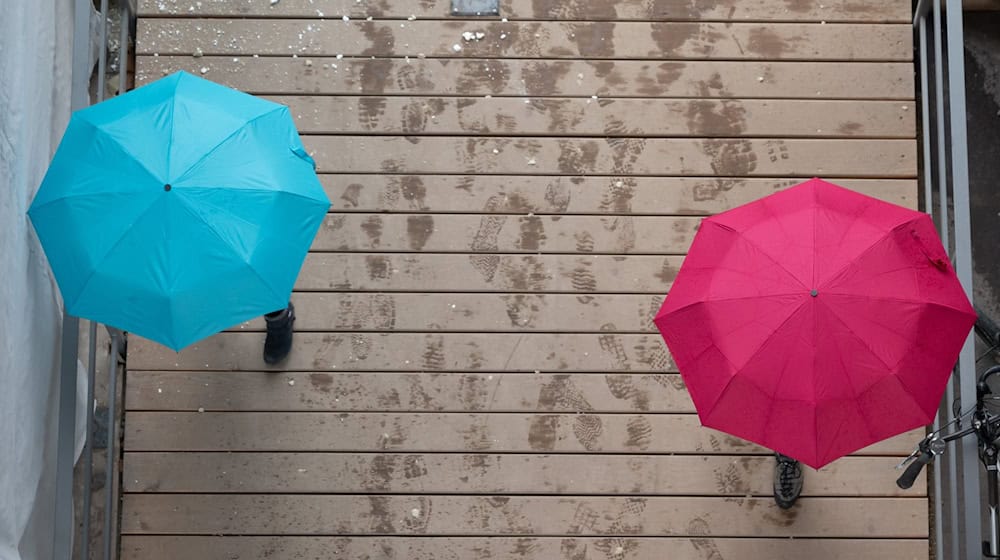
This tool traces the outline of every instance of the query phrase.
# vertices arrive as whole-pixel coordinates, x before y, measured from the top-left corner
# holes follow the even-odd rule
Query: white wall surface
[[[73,11],[73,0],[0,0],[0,560],[30,560],[51,558],[57,401],[60,316],[58,295],[43,254],[25,213],[66,125],[70,112],[70,83]]]

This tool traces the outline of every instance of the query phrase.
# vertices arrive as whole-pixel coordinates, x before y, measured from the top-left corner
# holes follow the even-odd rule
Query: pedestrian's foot
[[[796,501],[801,493],[803,485],[803,473],[799,462],[787,456],[780,454],[776,454],[776,462],[773,481],[774,497],[776,504],[783,509],[789,509]]]
[[[267,331],[263,352],[263,360],[269,364],[277,364],[287,357],[292,347],[293,325],[295,319],[294,306],[290,302],[286,309],[266,314],[265,319]]]

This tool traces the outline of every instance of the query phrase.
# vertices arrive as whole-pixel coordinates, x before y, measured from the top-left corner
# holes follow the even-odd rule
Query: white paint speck
[[[417,508],[413,508],[410,513],[411,513],[411,516],[415,518],[419,518],[421,514],[421,510]]]
[[[462,46],[459,44],[457,43],[452,46],[452,50],[455,52],[459,52],[462,50]]]
[[[198,413],[204,413],[205,411],[206,410],[202,407],[199,407],[197,410]]]
[[[348,22],[350,21],[350,17],[348,15],[345,15],[341,17],[344,22]]]
[[[209,70],[207,67],[203,67],[199,70],[202,75],[206,74]]]

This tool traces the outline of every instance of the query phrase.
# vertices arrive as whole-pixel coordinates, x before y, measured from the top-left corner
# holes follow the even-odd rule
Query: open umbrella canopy
[[[975,314],[951,266],[928,216],[815,179],[705,220],[655,320],[681,372],[703,424],[771,448],[817,468],[850,452],[932,421],[957,356],[975,320]]]
[[[286,307],[297,274],[330,203],[315,175],[314,162],[305,151],[287,108],[181,72],[74,114],[28,213],[48,258],[69,313],[130,331],[177,349],[249,318]]]

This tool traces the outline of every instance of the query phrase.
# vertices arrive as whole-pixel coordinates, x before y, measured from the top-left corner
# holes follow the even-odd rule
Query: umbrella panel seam
[[[81,287],[71,305],[67,303],[66,306],[67,309],[74,307],[77,302],[79,297],[87,290],[94,277],[114,251],[133,230],[128,227],[93,266],[88,276],[81,285]],[[162,202],[163,197],[158,195],[147,208],[137,215],[134,223],[144,220],[146,216]]]
[[[241,254],[235,250],[226,240],[225,236],[221,235],[212,224],[191,207],[189,203],[180,197],[180,206],[193,217],[204,224],[209,231],[225,246],[231,250],[235,254]],[[270,290],[276,299],[283,299],[273,285],[265,280],[254,267],[250,259],[244,258],[240,255],[240,259],[259,281]]]
[[[208,150],[196,161],[183,172],[178,174],[174,181],[180,182],[186,178],[186,176],[202,164],[218,150],[227,143],[239,133],[244,130],[257,121],[273,114],[288,109],[282,105],[278,105],[272,109],[253,118],[248,120],[233,131],[212,148]]]

